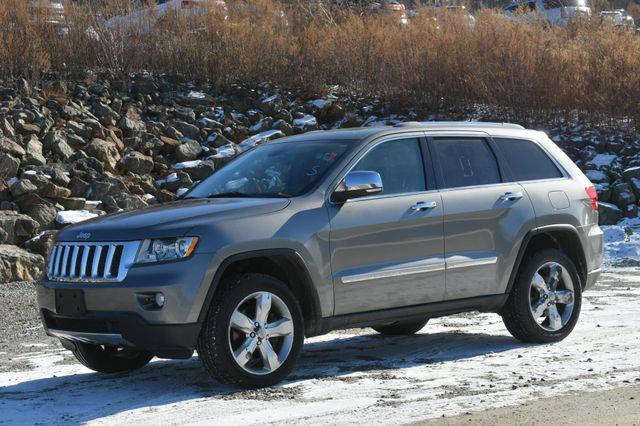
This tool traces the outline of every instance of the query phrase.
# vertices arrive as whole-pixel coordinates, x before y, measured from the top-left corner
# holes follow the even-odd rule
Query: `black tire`
[[[304,326],[302,313],[299,304],[291,290],[282,282],[270,276],[261,274],[243,274],[221,283],[221,288],[214,298],[210,307],[197,342],[197,350],[199,357],[207,370],[222,384],[247,388],[258,388],[272,385],[281,381],[292,371],[301,352],[304,340]],[[254,293],[267,291],[277,296],[284,302],[290,313],[293,324],[293,340],[289,354],[283,363],[271,373],[263,374],[254,374],[242,368],[236,361],[233,356],[229,341],[230,335],[229,327],[231,316],[238,305],[246,298]]]
[[[501,312],[504,324],[510,333],[518,340],[531,343],[548,343],[561,341],[569,335],[577,323],[581,307],[582,289],[582,284],[573,261],[564,253],[555,249],[544,249],[523,260],[511,293]],[[543,328],[534,318],[531,306],[531,282],[538,269],[548,262],[555,262],[561,265],[570,275],[573,284],[574,300],[572,313],[566,324],[556,331],[550,331]]]
[[[77,342],[73,351],[72,351],[77,360],[86,367],[97,372],[108,373],[126,372],[142,368],[149,363],[154,355],[148,352],[129,349],[125,349],[109,346],[103,346]]]
[[[379,333],[385,335],[410,335],[414,334],[423,328],[428,322],[428,318],[423,319],[406,321],[398,321],[386,324],[372,326],[373,329]]]

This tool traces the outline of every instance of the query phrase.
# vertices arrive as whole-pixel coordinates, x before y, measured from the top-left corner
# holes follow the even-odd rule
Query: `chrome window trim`
[[[348,200],[341,204],[354,203],[364,201],[384,199],[393,198],[414,196],[434,194],[440,192],[436,189],[433,190],[422,191],[414,192],[410,192],[404,193],[375,195],[360,197]]]
[[[503,187],[504,186],[513,186],[514,184],[518,184],[518,182],[513,181],[509,182],[504,182],[488,184],[477,185],[465,186],[449,188],[442,188],[437,191],[442,193],[460,190],[474,189],[481,188]]]

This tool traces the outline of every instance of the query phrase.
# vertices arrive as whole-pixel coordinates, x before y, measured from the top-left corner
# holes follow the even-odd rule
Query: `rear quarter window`
[[[516,181],[522,181],[548,179],[563,177],[562,173],[549,157],[535,142],[522,139],[494,138],[513,176]]]

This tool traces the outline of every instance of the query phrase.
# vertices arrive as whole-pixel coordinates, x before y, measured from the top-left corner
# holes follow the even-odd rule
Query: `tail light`
[[[589,197],[593,209],[597,212],[598,210],[598,198],[596,190],[594,186],[591,186],[586,188],[586,192]]]

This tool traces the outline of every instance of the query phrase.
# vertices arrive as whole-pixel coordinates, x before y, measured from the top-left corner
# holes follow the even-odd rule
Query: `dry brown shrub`
[[[175,12],[160,17],[152,12],[127,28],[105,24],[105,19],[133,11],[131,1],[109,0],[104,4],[66,4],[69,34],[57,37],[50,28],[33,18],[23,0],[3,0],[0,4],[0,75],[36,78],[49,69],[71,77],[86,70],[107,71],[118,78],[142,70],[181,76],[185,79],[207,81],[222,89],[236,83],[250,84],[267,81],[307,93],[318,93],[331,84],[369,94],[378,94],[392,104],[433,110],[462,109],[472,105],[486,105],[524,115],[542,111],[562,114],[575,113],[640,118],[640,36],[603,25],[596,19],[559,28],[544,23],[509,20],[492,11],[478,13],[476,26],[468,25],[464,16],[454,12],[441,14],[436,21],[431,11],[425,9],[407,25],[400,25],[395,17],[382,15],[372,16],[355,7],[347,10],[321,2],[280,3],[270,0],[231,2],[228,16],[212,6],[206,13],[189,16]]]

